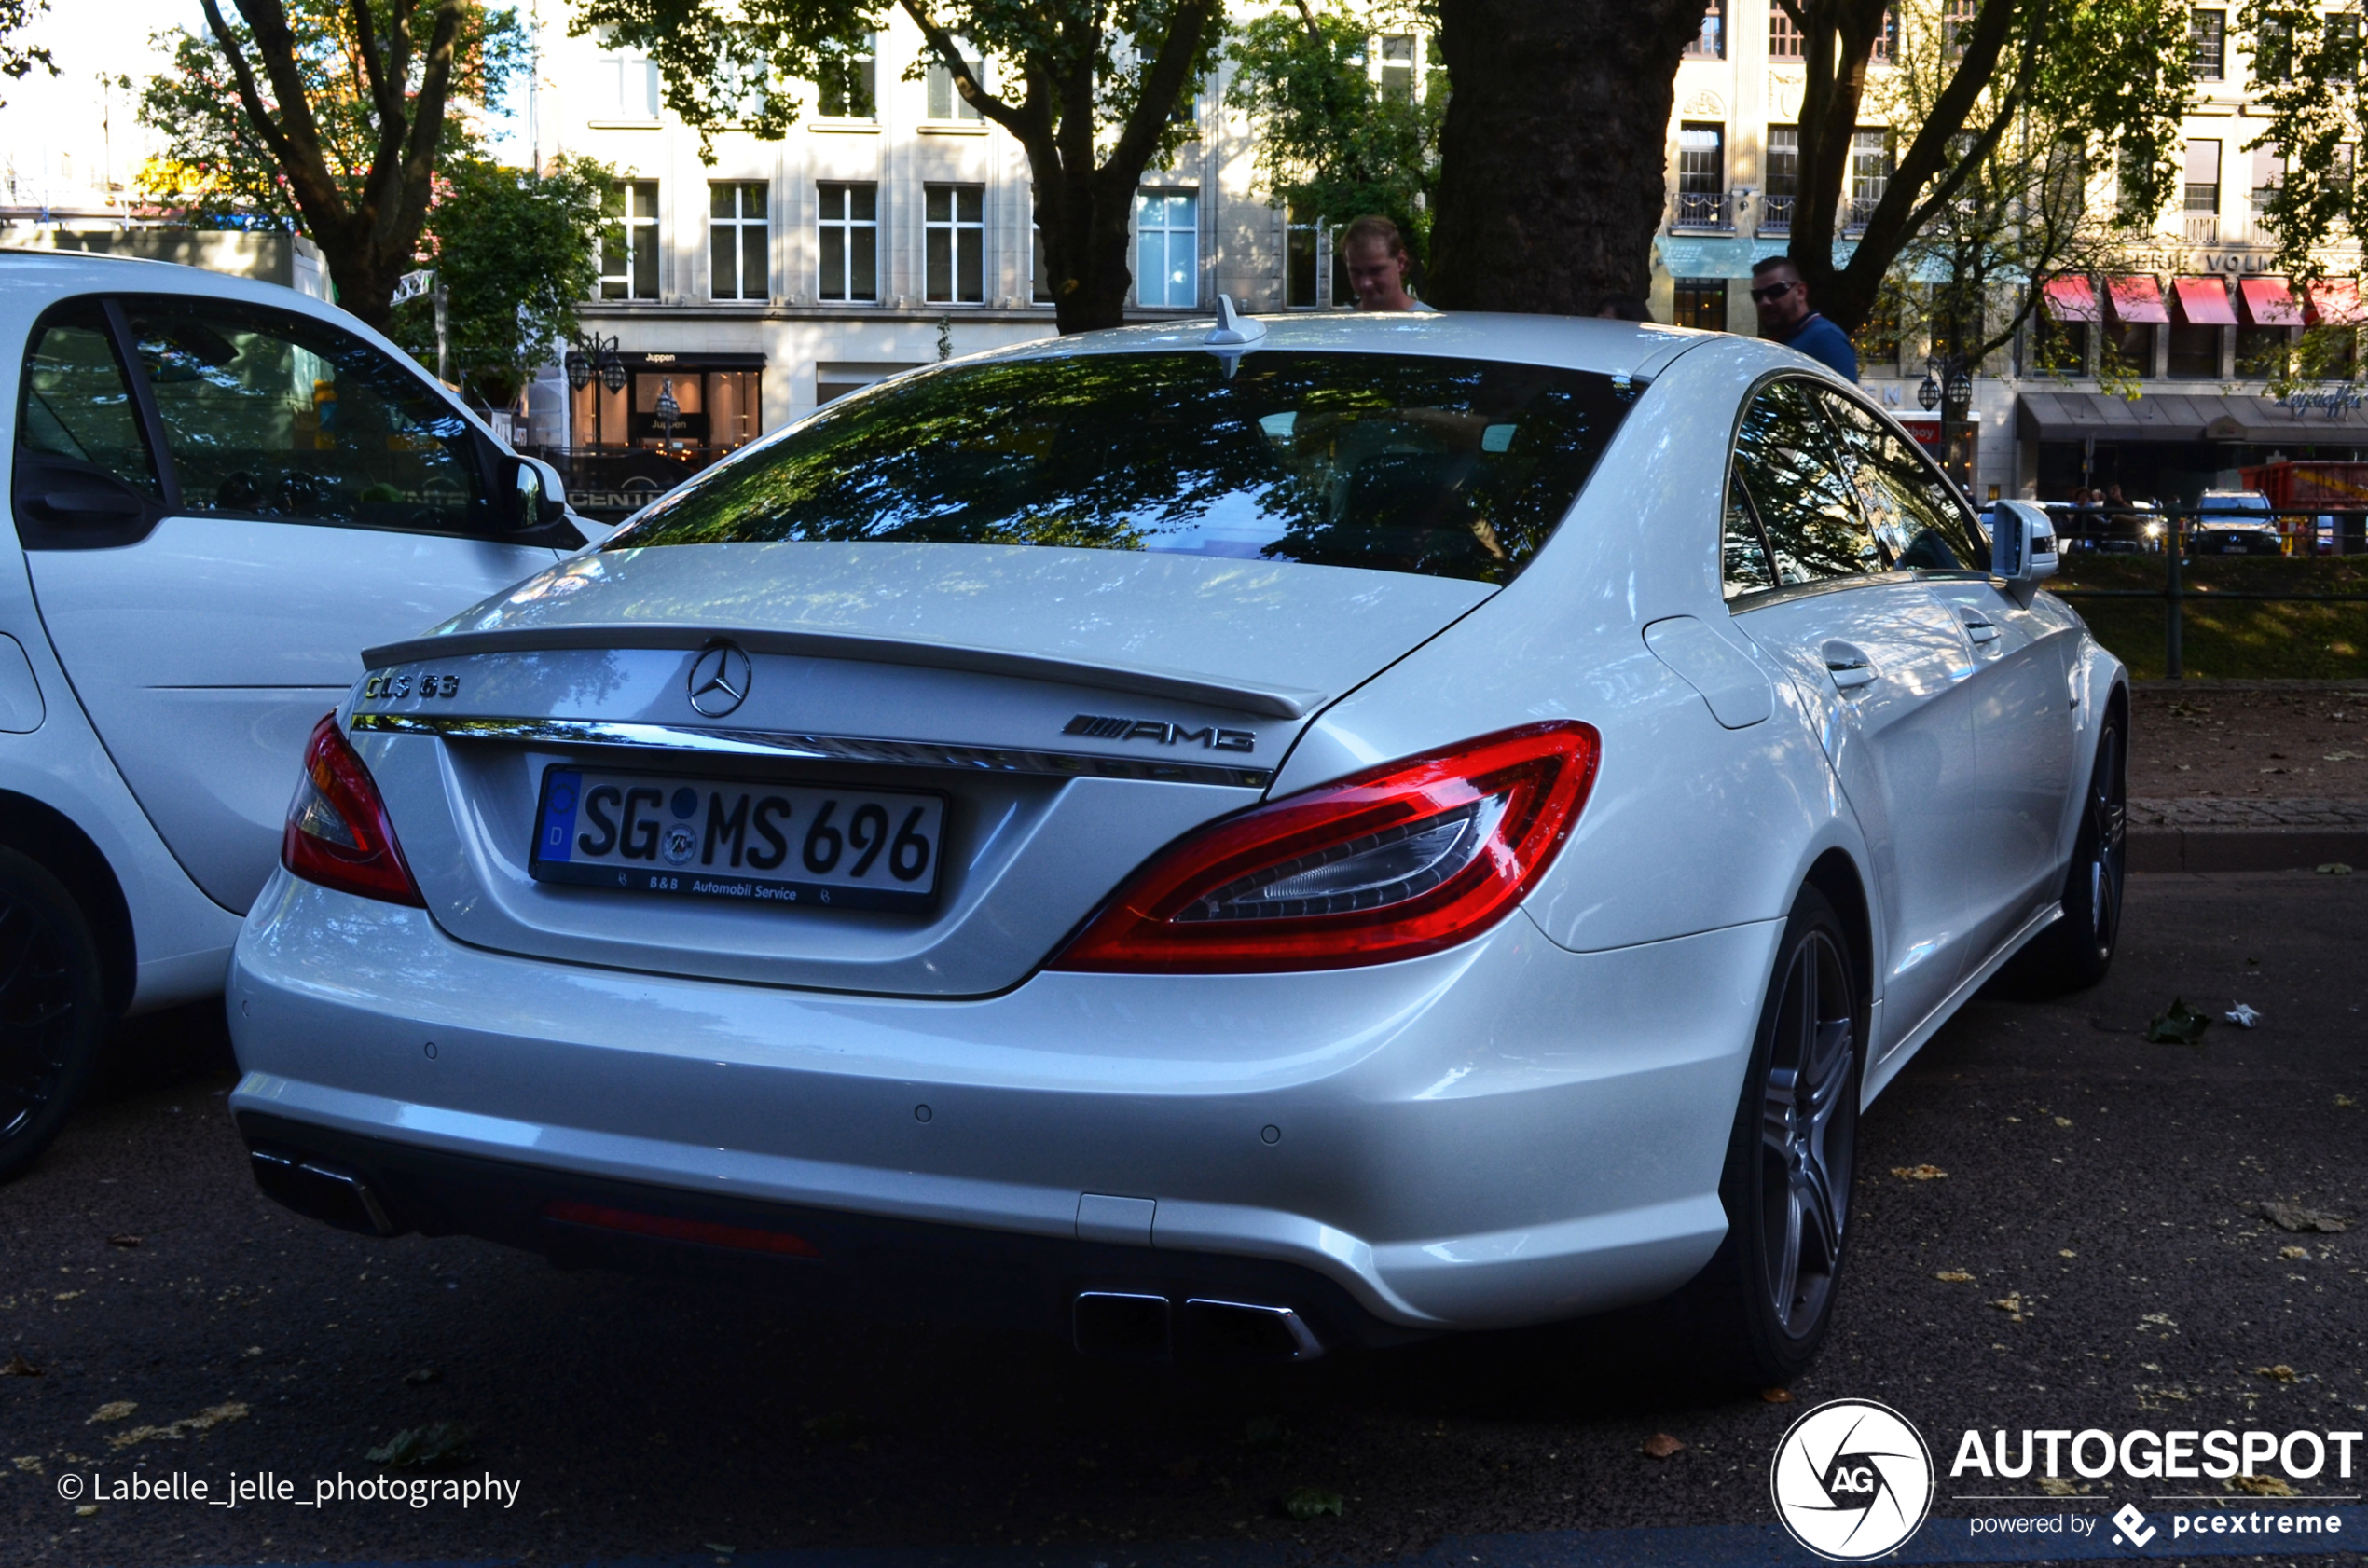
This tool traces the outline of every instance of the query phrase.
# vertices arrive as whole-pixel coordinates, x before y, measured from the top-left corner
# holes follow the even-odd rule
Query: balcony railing
[[[1671,225],[1673,228],[1731,232],[1735,227],[1735,197],[1729,193],[1679,192],[1676,196]]]
[[[2220,219],[2218,213],[2203,212],[2189,212],[2181,213],[2181,232],[2183,241],[2190,245],[2214,245],[2220,242]]]
[[[1790,234],[1797,197],[1788,194],[1764,196],[1761,199],[1758,233],[1769,236],[1782,236]]]
[[[1841,231],[1845,236],[1854,236],[1863,234],[1880,200],[1880,197],[1852,197],[1843,202],[1839,213]]]

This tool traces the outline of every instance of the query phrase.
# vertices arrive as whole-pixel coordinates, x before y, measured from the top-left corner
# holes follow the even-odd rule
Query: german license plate
[[[541,881],[684,897],[741,900],[751,903],[871,910],[914,910],[932,904],[942,853],[944,802],[941,795],[826,786],[769,784],[617,773],[555,764],[544,771],[530,870]]]

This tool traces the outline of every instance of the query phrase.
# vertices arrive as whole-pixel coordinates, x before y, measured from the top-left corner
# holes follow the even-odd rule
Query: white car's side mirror
[[[2001,500],[1989,512],[1993,551],[1992,573],[2004,581],[2009,593],[2021,604],[2028,606],[2042,582],[2054,575],[2059,563],[2058,547],[2052,521],[2041,508],[2026,502]]]

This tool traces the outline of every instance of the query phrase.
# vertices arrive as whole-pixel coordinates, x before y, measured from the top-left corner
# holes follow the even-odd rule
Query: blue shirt
[[[1854,349],[1847,334],[1828,319],[1812,311],[1784,345],[1823,363],[1854,383],[1859,380],[1859,366]]]

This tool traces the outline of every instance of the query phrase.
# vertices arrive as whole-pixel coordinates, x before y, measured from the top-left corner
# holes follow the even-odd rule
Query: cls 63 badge
[[[457,697],[460,688],[460,678],[455,674],[418,673],[390,671],[370,676],[365,682],[363,700],[398,700],[416,696],[424,699],[452,699]]]

